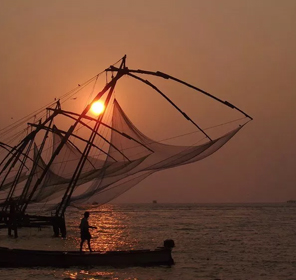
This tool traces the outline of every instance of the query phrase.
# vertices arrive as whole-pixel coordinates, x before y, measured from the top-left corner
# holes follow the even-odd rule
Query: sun
[[[99,101],[94,102],[91,106],[91,110],[93,114],[98,115],[102,113],[104,111],[105,107],[103,103]]]

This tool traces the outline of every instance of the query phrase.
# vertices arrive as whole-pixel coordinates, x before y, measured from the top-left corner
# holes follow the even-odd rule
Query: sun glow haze
[[[97,101],[93,103],[91,107],[91,110],[93,114],[98,115],[102,113],[104,111],[105,107],[103,103],[99,101]]]

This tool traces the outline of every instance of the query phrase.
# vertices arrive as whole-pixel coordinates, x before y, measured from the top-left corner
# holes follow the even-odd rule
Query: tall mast
[[[26,199],[28,195],[29,190],[31,186],[31,184],[40,160],[48,135],[49,131],[47,129],[46,131],[41,144],[38,150],[36,157],[34,157],[34,160],[33,165],[28,178],[26,182],[25,186],[19,199],[19,204],[23,203],[21,206],[20,210],[24,213],[27,206],[29,204],[30,200]],[[53,123],[54,118],[50,118],[48,127],[49,126],[50,127]],[[36,129],[41,130],[44,126],[44,125],[38,124]],[[56,105],[56,109],[60,109],[60,105],[59,100]],[[52,115],[56,115],[55,111]],[[30,198],[32,198],[31,196],[30,194]]]
[[[88,142],[81,156],[80,160],[72,177],[68,187],[56,211],[56,216],[63,217],[66,209],[70,202],[71,197],[76,186],[78,180],[81,173],[86,160],[91,148],[91,143],[93,143],[99,128],[102,120],[104,116],[105,110],[99,117],[91,134]],[[124,75],[126,74],[126,69],[125,64],[126,56],[124,56],[121,63],[119,70],[116,75],[109,83],[105,86],[106,90],[96,96],[93,102],[99,100],[106,91],[109,90],[107,97],[105,101],[105,107],[107,108],[113,92],[117,81]],[[77,125],[85,115],[88,111],[90,109],[90,105],[89,105],[86,112],[81,114],[78,118],[75,123]]]

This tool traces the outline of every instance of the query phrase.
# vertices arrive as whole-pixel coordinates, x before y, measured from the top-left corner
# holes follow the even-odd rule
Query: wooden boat
[[[173,265],[174,261],[171,255],[172,247],[174,244],[173,240],[166,240],[164,243],[165,247],[159,247],[154,250],[138,250],[116,251],[100,251],[90,252],[68,251],[55,251],[35,250],[15,249],[11,249],[3,247],[0,247],[0,267],[24,267],[47,266],[58,267],[81,266],[146,266],[169,265]]]

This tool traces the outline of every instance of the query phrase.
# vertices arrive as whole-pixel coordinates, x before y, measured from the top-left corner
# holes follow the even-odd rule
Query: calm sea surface
[[[269,279],[296,279],[296,204],[162,204],[158,204],[136,204],[106,205],[100,208],[91,210],[90,224],[97,226],[98,230],[92,230],[92,245],[94,250],[152,249],[162,245],[163,240],[170,238],[174,240],[176,245],[173,251],[173,257],[176,263],[173,267],[127,268],[98,267],[92,268],[75,267],[67,269],[48,268],[16,269],[0,269],[0,280],[23,279],[68,279],[162,279]],[[52,228],[47,228],[40,231],[36,229],[19,229],[19,239],[7,238],[7,230],[0,230],[0,246],[15,248],[61,250],[79,250],[79,223],[84,211],[70,208],[67,211],[67,218],[68,235],[67,239],[52,238]]]

